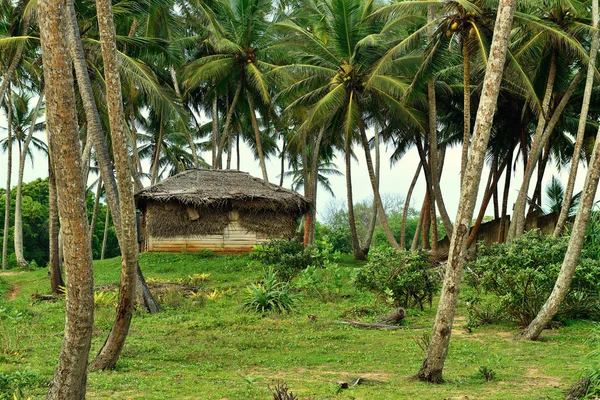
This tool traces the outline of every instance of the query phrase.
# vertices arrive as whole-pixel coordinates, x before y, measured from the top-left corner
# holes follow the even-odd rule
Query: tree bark
[[[22,188],[25,163],[28,151],[29,145],[31,141],[39,110],[43,101],[44,94],[42,92],[39,97],[34,111],[32,115],[32,119],[27,136],[21,150],[19,161],[18,179],[15,206],[14,237],[14,244],[17,263],[20,268],[29,268],[29,264],[26,260],[24,256],[23,231],[22,216]]]
[[[82,173],[80,148],[76,115],[76,106],[71,63],[68,52],[64,29],[66,23],[67,7],[65,0],[41,0],[38,4],[38,10],[42,55],[47,101],[47,112],[46,117],[48,128],[51,132],[49,148],[55,169],[58,194],[58,203],[64,247],[64,262],[67,279],[66,292],[66,316],[63,342],[59,360],[47,397],[52,400],[80,400],[85,398],[87,373],[87,366],[93,327],[94,311],[92,256],[88,235],[88,222]]]
[[[217,168],[216,160],[218,137],[219,132],[218,109],[218,98],[215,92],[212,102],[212,139],[211,137],[212,147],[211,152],[212,156],[211,161],[212,159],[212,168],[215,169]]]
[[[155,145],[155,149],[153,157],[152,165],[151,180],[151,185],[155,185],[158,181],[158,176],[160,155],[163,138],[164,126],[164,115],[161,110],[160,115],[159,134],[158,139]]]
[[[6,271],[7,267],[8,242],[10,219],[10,198],[11,186],[12,164],[12,108],[11,89],[9,85],[7,99],[8,97],[7,134],[7,145],[8,143],[7,152],[7,178],[5,198],[5,208],[4,225],[3,236],[2,259],[2,269]],[[0,96],[0,105],[3,99]]]
[[[66,287],[62,277],[62,273],[60,261],[59,244],[58,203],[56,183],[53,163],[49,155],[48,165],[49,167],[49,221],[48,225],[49,233],[49,270],[51,286],[51,292],[57,294],[61,293],[61,287]]]
[[[374,200],[377,206],[379,218],[389,243],[395,249],[399,250],[400,246],[393,235],[386,215],[378,188],[369,147],[368,141],[365,130],[364,122],[361,117],[359,124],[359,130],[362,143],[365,154],[368,172],[374,195]]]
[[[280,168],[280,176],[279,187],[283,187],[284,176],[285,172],[285,158],[286,146],[285,137],[283,140],[282,148],[280,156],[281,157]],[[238,143],[238,155],[239,153],[239,141]],[[239,162],[238,164],[238,171],[239,169]]]
[[[584,185],[582,196],[569,241],[569,245],[553,290],[549,297],[534,320],[530,323],[528,327],[519,334],[519,338],[530,340],[536,340],[551,321],[558,311],[561,304],[568,293],[571,281],[574,276],[585,238],[587,227],[591,214],[600,176],[600,131],[599,129],[596,139],[591,162],[589,166]]]
[[[187,123],[184,123],[185,135],[191,150],[194,166],[194,168],[199,168],[199,161],[195,144],[193,138],[189,129]],[[183,103],[183,101],[180,89],[177,78],[176,72],[174,67],[170,65],[170,73],[173,86],[179,101]]]
[[[422,231],[421,248],[428,251],[431,247],[430,242],[431,216],[431,195],[428,189],[426,191],[424,204],[423,227]]]
[[[91,370],[114,368],[124,345],[130,326],[135,298],[138,248],[136,226],[136,216],[131,175],[129,168],[129,156],[127,148],[127,136],[124,123],[125,119],[122,100],[121,84],[116,53],[115,28],[113,18],[111,0],[97,0],[96,5],[106,86],[107,107],[112,138],[113,155],[116,173],[120,209],[121,225],[121,242],[122,266],[118,301],[115,322],[104,345],[90,366]]]
[[[422,381],[439,383],[443,381],[442,376],[443,367],[447,354],[458,295],[458,291],[463,269],[467,237],[474,209],[491,128],[499,94],[512,22],[516,5],[516,0],[500,0],[489,59],[482,88],[482,92],[476,119],[472,144],[469,158],[461,186],[461,194],[455,226],[450,244],[448,263],[432,336],[427,351],[426,357],[416,377]]]
[[[592,33],[592,40],[586,80],[579,121],[575,145],[569,176],[561,209],[553,235],[555,238],[562,234],[568,215],[574,190],[575,180],[580,159],[581,150],[583,145],[585,129],[587,121],[590,102],[595,72],[596,57],[592,56],[597,54],[600,46],[600,36],[598,30],[599,26],[598,5],[597,0],[592,0],[592,24],[595,29]]]
[[[401,226],[401,234],[400,245],[402,249],[406,249],[406,242],[405,244],[406,236],[406,222],[408,213],[410,206],[410,202],[414,188],[416,185],[421,169],[421,164],[419,163],[416,171],[409,187],[405,201],[403,209],[402,221]]]
[[[470,61],[470,57],[467,39],[463,36],[462,42],[463,58],[463,108],[464,112],[463,127],[464,132],[461,161],[461,185],[467,166],[470,136]]]
[[[419,216],[417,227],[411,246],[411,251],[415,251],[418,249],[419,239],[424,226],[425,207],[426,205],[425,203],[425,199],[424,199]]]
[[[311,149],[310,169],[308,172],[308,182],[305,181],[305,185],[308,189],[308,199],[311,201],[312,205],[308,213],[308,217],[305,221],[305,230],[304,245],[309,245],[313,244],[314,238],[314,230],[316,214],[316,196],[318,184],[318,162],[321,142],[325,131],[325,127],[322,127],[319,132]]]

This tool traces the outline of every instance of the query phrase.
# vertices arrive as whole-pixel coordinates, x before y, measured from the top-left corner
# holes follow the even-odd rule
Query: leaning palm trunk
[[[212,146],[211,150],[212,154],[212,168],[215,169],[217,168],[216,161],[216,157],[218,137],[219,128],[218,113],[218,98],[215,92],[212,102],[212,136],[211,138]]]
[[[378,188],[377,182],[374,171],[373,164],[370,152],[368,141],[365,130],[364,122],[361,117],[359,124],[359,128],[362,144],[365,154],[368,172],[374,196],[374,200],[377,206],[379,219],[382,225],[382,227],[391,246],[395,249],[401,249],[393,234],[386,215]]]
[[[346,138],[345,152],[345,172],[347,195],[348,218],[350,229],[353,252],[354,258],[357,260],[364,260],[364,255],[360,247],[356,226],[352,189],[351,166],[351,142],[349,138]]]
[[[568,180],[561,209],[553,235],[555,238],[561,235],[568,216],[573,194],[575,181],[583,143],[593,85],[595,70],[596,55],[599,49],[600,36],[598,32],[599,25],[598,8],[597,0],[592,1],[592,22],[595,29],[592,33],[592,41],[587,74],[578,127],[574,151]]]
[[[408,213],[410,206],[410,202],[414,188],[416,185],[421,169],[421,164],[420,162],[409,187],[404,204],[403,211],[401,227],[401,234],[400,245],[402,249],[406,249],[405,239],[406,241],[406,222]]]
[[[91,370],[114,368],[124,345],[130,326],[135,298],[138,248],[137,243],[136,216],[131,175],[129,167],[129,155],[127,149],[127,137],[124,124],[125,118],[123,108],[120,78],[116,53],[115,29],[113,19],[112,6],[110,0],[97,0],[96,3],[106,86],[107,107],[112,138],[112,144],[119,199],[121,222],[120,240],[122,259],[121,280],[115,322],[105,343],[90,366]]]
[[[530,183],[534,170],[545,144],[544,136],[548,114],[556,76],[556,55],[552,52],[550,67],[544,97],[542,103],[542,108],[538,118],[538,122],[525,168],[523,181],[514,207],[513,218],[509,231],[509,238],[515,238],[521,236],[524,230],[525,222],[525,211]]]
[[[500,88],[512,22],[516,5],[516,0],[500,0],[492,43],[476,119],[470,154],[461,187],[461,194],[455,226],[451,240],[447,267],[432,336],[427,351],[426,357],[417,375],[418,380],[438,383],[442,381],[442,372],[448,349],[464,262],[464,256],[469,229],[474,209],[487,147]]]
[[[256,148],[263,177],[264,181],[268,182],[268,178],[264,156],[262,146],[262,141],[260,135],[260,131],[257,120],[256,116],[256,112],[253,101],[250,94],[247,94],[248,105],[250,109],[250,116],[253,128],[255,135]]]
[[[571,281],[574,276],[585,238],[587,227],[591,214],[600,176],[600,130],[599,128],[591,160],[586,177],[579,207],[572,230],[567,251],[564,258],[561,269],[552,292],[534,320],[529,325],[526,329],[519,334],[520,338],[531,340],[536,340],[551,321],[558,311],[561,304],[569,291]],[[593,4],[598,4],[595,0]]]
[[[500,221],[500,225],[497,242],[502,243],[505,241],[505,229],[507,217],[507,213],[509,192],[511,179],[512,164],[514,148],[511,144],[511,147],[507,156],[507,163],[505,181],[503,191],[502,207]]]
[[[32,118],[28,134],[22,148],[19,161],[17,189],[15,203],[14,239],[15,252],[17,264],[21,268],[29,268],[29,264],[25,259],[24,254],[23,235],[22,212],[22,188],[25,163],[28,152],[29,145],[31,141],[40,107],[43,101],[44,94],[42,93],[39,97]]]
[[[84,109],[88,126],[87,134],[91,136],[94,148],[105,190],[106,200],[113,217],[113,221],[120,247],[123,248],[121,233],[121,219],[119,207],[119,197],[117,185],[107,144],[103,133],[102,124],[94,98],[78,27],[73,0],[68,0],[67,10],[69,17],[66,22],[68,27],[67,32],[70,53],[72,58],[78,86]],[[143,285],[144,291],[138,291],[138,304],[153,304],[153,308],[146,308],[151,313],[160,310],[158,304],[151,294],[147,286]],[[135,165],[131,171],[138,189],[142,187]],[[138,267],[138,288],[144,280]],[[137,154],[135,136],[131,139],[135,155]],[[139,301],[139,296],[144,296],[143,301]],[[104,239],[103,248],[105,243]]]
[[[71,60],[64,55],[68,52],[64,29],[67,6],[65,0],[40,0],[38,7],[41,47],[48,104],[47,111],[47,119],[48,129],[52,132],[49,144],[50,155],[54,163],[58,196],[58,203],[64,246],[65,267],[67,279],[66,294],[66,316],[63,342],[59,360],[47,397],[52,400],[80,400],[85,398],[88,359],[92,335],[94,314],[92,255],[88,235],[88,222],[82,173],[80,146],[78,138],[78,129],[75,111],[76,107]]]
[[[316,216],[317,193],[318,185],[319,173],[318,169],[319,165],[319,156],[322,140],[326,129],[322,127],[319,132],[315,141],[314,145],[311,150],[311,164],[309,188],[310,197],[309,198],[313,205],[310,210],[310,220],[309,229],[308,244],[314,244],[314,239]]]
[[[371,216],[365,237],[364,238],[364,244],[360,245],[361,251],[365,258],[368,253],[371,246],[373,236],[377,221],[377,204],[373,201]],[[377,188],[379,191],[380,179],[380,156],[379,133],[377,124],[374,128],[374,136],[375,158],[375,172],[376,178]]]
[[[151,185],[157,184],[158,180],[158,176],[160,156],[163,138],[164,124],[164,115],[161,110],[160,117],[159,134],[158,139],[155,146],[155,150],[153,158],[152,166],[151,181]]]
[[[243,84],[241,80],[238,84],[234,97],[230,105],[229,105],[226,118],[222,134],[221,132],[220,140],[218,144],[215,164],[214,168],[220,168],[222,164],[222,155],[225,142],[229,132],[234,111],[240,96]]]
[[[60,261],[59,244],[58,203],[56,183],[53,163],[49,155],[48,165],[49,167],[49,203],[48,207],[49,219],[48,225],[49,235],[49,271],[51,286],[51,291],[58,294],[63,290],[60,288],[65,286],[62,276]]]
[[[102,181],[100,177],[97,183],[97,190],[95,196],[93,209],[92,218],[90,225],[90,242],[92,243],[93,241],[94,233],[97,220],[99,205],[99,201],[101,196],[102,190]]]
[[[195,144],[193,138],[189,129],[186,124],[184,127],[186,139],[190,148],[190,152],[192,153],[192,157],[194,166],[194,168],[199,168],[199,161]],[[170,73],[173,86],[179,101],[183,102],[183,101],[175,69],[173,66],[170,66]]]
[[[424,199],[419,216],[415,233],[411,246],[411,251],[415,251],[418,249],[419,239],[424,226],[425,213],[426,205],[425,203],[426,199]]]
[[[470,108],[470,56],[467,39],[463,36],[463,91],[463,107],[464,111],[463,128],[464,132],[463,137],[463,141],[461,161],[461,185],[467,166],[468,155],[470,140],[470,121],[471,115]]]
[[[7,269],[8,236],[10,220],[10,199],[11,185],[12,163],[12,104],[10,93],[10,89],[9,87],[8,96],[8,104],[7,127],[8,132],[7,137],[8,148],[7,149],[8,154],[7,157],[7,180],[5,196],[5,208],[4,225],[3,236],[2,259],[2,268],[3,270]]]

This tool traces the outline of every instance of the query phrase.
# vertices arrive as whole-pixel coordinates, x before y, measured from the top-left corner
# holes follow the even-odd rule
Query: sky
[[[405,197],[419,162],[419,158],[416,150],[409,151],[401,160],[391,167],[389,161],[392,149],[381,144],[381,181],[380,185],[382,196]],[[450,218],[454,222],[460,195],[460,167],[461,147],[455,147],[448,150],[440,183],[443,196]],[[364,151],[356,150],[357,158],[353,163],[352,170],[353,192],[355,202],[372,199],[373,194],[366,167]],[[329,177],[335,197],[333,197],[323,189],[319,189],[317,201],[317,218],[323,221],[333,202],[346,204],[346,184],[344,175]],[[35,153],[34,163],[27,159],[24,174],[24,181],[28,182],[39,177],[45,178],[47,174],[47,160],[44,154]],[[257,177],[262,176],[259,164],[253,157],[249,150],[241,148],[241,169]],[[523,168],[521,159],[518,161],[516,169],[512,171],[511,188],[509,195],[509,215],[522,181]],[[412,197],[411,206],[419,210],[425,194],[425,185],[423,173],[421,173]],[[553,165],[549,165],[544,176],[545,186],[555,174],[565,185],[568,178],[569,167],[559,172]],[[280,161],[276,157],[266,162],[271,183],[279,183]],[[0,187],[6,187],[7,155],[4,151],[0,156]],[[475,213],[478,212],[489,173],[489,166],[486,166],[483,172],[479,190],[478,203]],[[18,159],[17,148],[15,145],[13,152],[12,186],[17,185]],[[576,182],[575,193],[582,189],[587,168],[580,166]],[[6,136],[6,117],[0,113],[0,139]],[[344,173],[344,160],[342,154],[337,154],[335,163],[342,174]],[[502,193],[504,180],[502,176],[498,184],[499,193]],[[493,206],[490,201],[486,215],[493,215]],[[202,154],[206,161],[210,163],[210,151]],[[288,179],[283,183],[288,189],[292,181]],[[535,182],[531,183],[530,196],[534,189]],[[44,141],[45,133],[36,135]],[[144,166],[147,172],[149,163]],[[232,168],[236,167],[234,158]],[[91,176],[90,183],[96,178]]]

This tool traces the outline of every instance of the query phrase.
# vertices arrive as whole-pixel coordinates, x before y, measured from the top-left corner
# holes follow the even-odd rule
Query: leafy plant
[[[23,320],[24,316],[22,312],[15,310],[10,311],[5,308],[0,308],[0,354],[9,355],[18,354],[19,342],[19,332],[16,324],[20,323]]]
[[[383,297],[388,301],[394,301],[396,306],[410,307],[419,306],[421,310],[426,301],[431,308],[433,296],[438,292],[440,285],[440,277],[438,269],[431,265],[428,252],[413,252],[383,247],[378,247],[371,250],[369,256],[369,261],[357,275],[355,279],[356,288],[371,290]]]
[[[510,319],[522,325],[526,325],[533,320],[551,292],[561,267],[568,244],[568,237],[555,239],[550,236],[545,236],[537,231],[531,231],[506,244],[480,245],[478,258],[470,263],[465,276],[468,283],[479,290],[481,295],[494,294],[500,309],[504,309]],[[600,290],[600,261],[582,255],[580,260],[568,294],[557,316],[559,318],[592,318],[600,316],[600,303],[598,297]]]
[[[109,291],[94,291],[94,304],[96,308],[113,307],[117,307],[118,296],[117,289]]]
[[[271,266],[266,272],[263,281],[256,284],[252,284],[247,287],[247,294],[242,307],[258,313],[265,313],[270,311],[278,313],[293,311],[297,297],[291,293],[288,282],[278,281],[277,274]]]
[[[251,254],[252,258],[259,261],[266,266],[272,266],[281,280],[286,281],[290,281],[297,273],[311,265],[322,266],[325,258],[327,257],[329,249],[320,249],[313,246],[305,248],[301,243],[293,240],[289,241],[283,240],[271,240],[264,244],[256,246]]]
[[[23,389],[29,388],[37,386],[41,383],[41,379],[38,373],[23,371],[25,372],[18,371],[13,373],[6,373],[0,372],[0,400],[26,399],[23,393]]]
[[[273,400],[296,400],[299,398],[291,392],[288,388],[286,383],[285,382],[283,383],[277,383],[272,389],[269,385],[269,390],[270,390],[273,396]]]
[[[314,266],[309,266],[299,274],[295,286],[299,289],[310,293],[315,294],[324,300],[329,300],[333,299],[339,295],[343,285],[344,271],[335,263],[329,263],[323,268],[318,268]]]
[[[486,366],[480,366],[478,371],[481,376],[483,377],[486,382],[489,382],[495,379],[496,373],[493,369]]]

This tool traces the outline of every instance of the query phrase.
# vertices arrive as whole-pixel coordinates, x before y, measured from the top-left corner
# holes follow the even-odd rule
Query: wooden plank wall
[[[251,251],[255,245],[267,241],[268,239],[267,235],[248,230],[240,225],[238,221],[239,217],[237,211],[231,211],[229,217],[230,221],[222,235],[201,235],[170,237],[169,238],[149,236],[146,240],[146,251],[161,252],[191,252],[203,250],[209,250],[220,253],[242,253]]]

